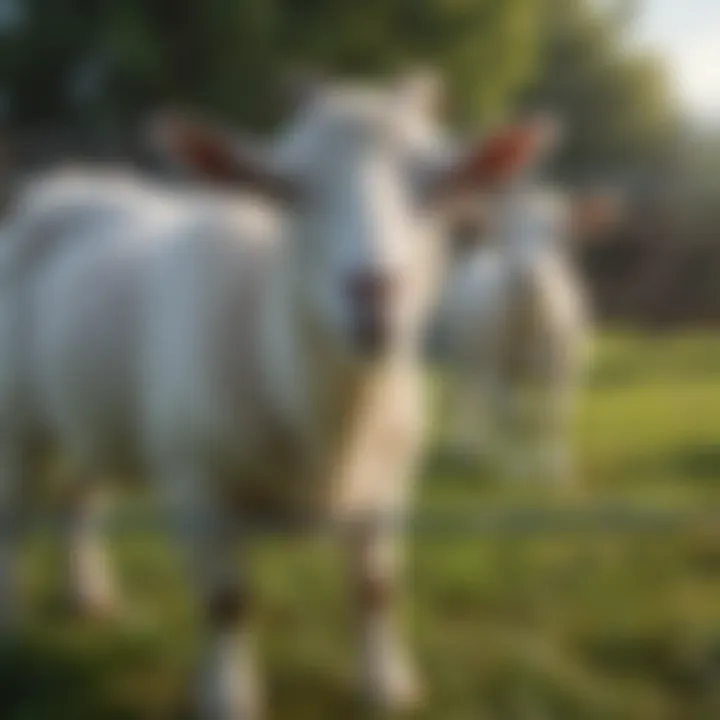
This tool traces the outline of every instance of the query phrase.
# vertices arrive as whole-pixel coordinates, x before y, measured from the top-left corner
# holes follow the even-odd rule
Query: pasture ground
[[[443,459],[441,449],[431,453],[419,496],[421,513],[481,512],[481,518],[518,518],[518,511],[585,512],[587,521],[534,533],[519,522],[487,532],[441,532],[416,537],[412,543],[407,624],[427,685],[428,707],[418,718],[435,720],[709,720],[720,717],[720,514],[713,523],[692,518],[720,507],[720,340],[704,334],[650,337],[617,333],[602,338],[578,426],[582,488],[571,497],[558,497],[541,488],[499,484],[476,469],[461,468]],[[94,625],[63,617],[56,608],[59,559],[51,537],[30,540],[26,568],[30,597],[27,628],[0,649],[0,717],[4,720],[75,720],[169,718],[184,717],[198,634],[176,557],[162,537],[140,534],[114,538],[113,547],[131,616],[125,626]],[[341,557],[330,540],[295,541],[276,537],[259,543],[256,554],[257,625],[273,720],[348,720],[366,717],[352,693],[352,618],[343,581]],[[664,528],[649,521],[627,533],[629,521],[599,531],[592,511],[623,503],[639,510],[686,512],[676,525],[670,515]]]

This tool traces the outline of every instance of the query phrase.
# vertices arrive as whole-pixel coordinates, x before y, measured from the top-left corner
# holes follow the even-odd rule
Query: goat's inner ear
[[[199,121],[173,116],[157,118],[151,129],[151,141],[162,153],[178,162],[198,177],[224,187],[240,187],[282,202],[294,202],[298,193],[293,182],[273,171],[258,149],[243,145],[230,135]]]
[[[485,190],[502,188],[516,180],[533,167],[554,147],[557,137],[556,127],[547,118],[539,118],[500,131],[484,141],[474,144],[440,177],[435,188],[436,196],[445,199],[449,197]]]

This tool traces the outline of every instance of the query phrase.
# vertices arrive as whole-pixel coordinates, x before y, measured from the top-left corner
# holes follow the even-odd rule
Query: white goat
[[[214,179],[246,187],[247,194],[230,197],[201,192],[172,194],[130,177],[74,174],[47,181],[28,193],[4,232],[0,284],[0,498],[4,518],[13,517],[40,446],[57,446],[69,458],[78,487],[69,541],[74,592],[84,609],[104,609],[114,601],[111,578],[95,520],[99,507],[92,476],[138,474],[152,479],[178,524],[210,630],[200,695],[204,717],[255,719],[260,707],[245,614],[246,586],[232,562],[231,528],[266,517],[347,519],[363,627],[363,670],[371,698],[384,707],[414,701],[418,689],[395,625],[392,594],[398,576],[399,538],[395,529],[365,519],[404,513],[423,440],[424,413],[418,345],[442,264],[440,199],[505,176],[533,155],[543,134],[534,124],[447,161],[431,112],[413,82],[387,88],[334,87],[317,89],[304,103],[286,131],[264,153],[251,152],[201,124],[176,119],[159,126],[165,148]],[[9,622],[16,534],[6,532],[0,566],[0,611]]]
[[[589,323],[585,294],[567,251],[570,237],[604,220],[603,205],[591,197],[573,202],[557,193],[524,184],[499,197],[489,212],[489,240],[458,263],[450,278],[442,310],[442,330],[450,367],[452,430],[454,444],[465,452],[497,453],[503,472],[516,477],[536,474],[561,482],[571,474],[568,435],[575,397],[586,357]]]

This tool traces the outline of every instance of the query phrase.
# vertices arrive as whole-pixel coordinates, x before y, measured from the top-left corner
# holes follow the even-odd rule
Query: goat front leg
[[[529,406],[524,379],[504,377],[496,386],[493,398],[494,412],[499,428],[497,445],[498,467],[501,477],[506,480],[523,482],[529,478],[534,471],[528,440]]]
[[[489,410],[492,395],[494,391],[495,379],[490,370],[478,366],[471,368],[467,367],[454,369],[450,374],[449,382],[450,388],[450,441],[452,450],[462,457],[477,457],[486,461],[493,449],[494,429]]]
[[[574,380],[570,377],[552,378],[539,394],[538,403],[538,451],[537,465],[545,479],[561,488],[571,486],[574,474],[573,459],[571,449],[571,439],[575,397],[577,389]]]
[[[69,601],[73,609],[84,616],[103,617],[115,616],[119,609],[113,576],[107,551],[103,525],[109,506],[109,498],[104,489],[90,480],[84,479],[72,485],[68,505],[68,514],[65,538],[67,557],[67,577]]]
[[[354,592],[360,620],[361,646],[361,675],[365,694],[374,707],[383,711],[403,710],[418,706],[421,700],[421,690],[400,632],[397,614],[398,604],[399,570],[402,539],[398,534],[398,528],[381,528],[368,525],[353,532],[351,543],[351,558],[354,581]]]
[[[262,716],[260,691],[255,664],[252,638],[248,623],[248,602],[247,579],[243,569],[234,567],[233,554],[236,539],[242,541],[230,525],[231,519],[225,511],[222,502],[211,492],[217,487],[204,473],[185,470],[164,476],[163,487],[165,501],[185,552],[191,582],[200,606],[206,638],[199,673],[199,685],[197,694],[198,714],[204,720],[257,720]]]
[[[535,405],[537,437],[537,465],[544,478],[560,488],[571,488],[575,472],[572,448],[572,438],[576,409],[576,403],[582,382],[583,370],[587,348],[576,338],[558,338],[537,360]]]
[[[368,699],[381,712],[407,709],[421,702],[420,688],[399,625],[398,614],[405,526],[404,522],[412,495],[412,485],[417,474],[425,438],[424,386],[420,373],[403,367],[401,372],[390,376],[390,383],[376,386],[375,405],[371,405],[364,422],[354,426],[355,433],[343,466],[337,477],[338,487],[345,488],[344,499],[335,506],[347,520],[349,558],[360,628],[361,660],[361,677]]]

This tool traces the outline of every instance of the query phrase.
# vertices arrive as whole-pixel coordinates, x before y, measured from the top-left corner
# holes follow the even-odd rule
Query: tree
[[[450,80],[450,107],[455,117],[468,123],[500,112],[533,68],[533,0],[280,0],[126,0],[116,3],[95,3],[88,0],[20,0],[28,20],[9,37],[0,51],[7,93],[13,98],[14,118],[20,122],[104,112],[107,117],[124,118],[154,103],[172,99],[261,125],[270,121],[276,109],[271,92],[287,64],[297,63],[343,73],[385,74],[416,61],[436,64]],[[77,103],[70,86],[76,73],[92,76],[92,68],[102,68],[93,103]]]
[[[629,50],[626,35],[633,18],[626,2],[602,10],[593,0],[202,0],[126,0],[101,4],[93,0],[13,0],[21,12],[6,28],[0,44],[1,89],[15,124],[22,127],[39,122],[83,128],[128,127],[151,108],[170,101],[206,111],[225,120],[263,128],[279,116],[277,88],[287,65],[298,64],[344,74],[385,75],[416,62],[436,65],[447,79],[449,115],[462,127],[478,127],[502,117],[521,100],[524,104],[556,107],[567,118],[571,132],[559,166],[565,174],[583,174],[654,163],[668,149],[673,109],[661,63]]]
[[[539,25],[540,49],[535,79],[524,94],[524,103],[552,108],[568,121],[568,131],[565,147],[557,165],[563,174],[574,176],[622,171],[626,173],[665,162],[674,149],[674,134],[678,123],[664,66],[659,59],[632,49],[627,40],[627,30],[632,25],[633,15],[625,4],[603,9],[599,4],[574,0],[541,0],[545,12]]]

